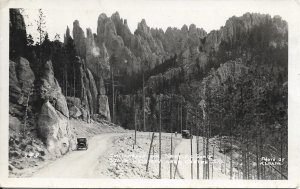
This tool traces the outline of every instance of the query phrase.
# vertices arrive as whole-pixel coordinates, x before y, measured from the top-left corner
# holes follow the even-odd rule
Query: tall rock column
[[[77,53],[80,57],[85,58],[86,54],[86,40],[84,34],[84,32],[80,26],[78,20],[75,20],[73,23],[73,35],[75,46]]]
[[[49,152],[55,155],[59,156],[67,153],[70,149],[74,149],[76,146],[75,142],[75,138],[70,127],[68,120],[69,116],[69,112],[66,100],[56,79],[54,75],[51,61],[47,61],[44,66],[44,73],[40,80],[40,94],[41,98],[44,102],[42,106],[41,111],[38,117],[38,125],[39,136],[46,145]]]

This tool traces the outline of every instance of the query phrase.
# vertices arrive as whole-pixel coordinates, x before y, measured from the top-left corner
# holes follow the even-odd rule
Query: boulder
[[[82,119],[87,122],[89,122],[89,113],[86,109],[82,108],[80,108],[81,113],[82,115]]]
[[[73,105],[77,107],[80,107],[81,105],[81,100],[79,98],[67,96],[66,99],[68,106],[69,107],[71,107]]]
[[[76,119],[80,117],[82,114],[80,110],[77,106],[71,106],[69,109],[69,113],[70,117],[76,118]]]
[[[38,125],[37,123],[39,136],[44,143],[45,143],[47,148],[50,153],[55,155],[58,156],[62,155],[68,152],[72,147],[69,143],[74,143],[74,136],[71,129],[69,127],[68,119],[58,111],[56,111],[49,101],[46,101],[42,106],[40,114],[38,118]]]
[[[21,121],[17,118],[10,115],[9,116],[9,127],[10,131],[12,130],[13,132],[20,133],[21,131]]]

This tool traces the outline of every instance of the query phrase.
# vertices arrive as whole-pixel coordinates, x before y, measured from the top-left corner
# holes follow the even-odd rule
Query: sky
[[[121,18],[126,19],[132,34],[137,27],[138,22],[145,19],[148,26],[155,28],[161,28],[165,31],[169,27],[175,27],[180,28],[185,24],[187,25],[194,24],[198,27],[203,29],[208,32],[218,29],[225,24],[226,20],[233,16],[241,16],[247,12],[270,14],[272,16],[279,15],[286,20],[292,19],[290,12],[295,5],[295,1],[281,0],[214,0],[146,0],[92,0],[86,1],[82,0],[64,1],[38,1],[32,0],[23,5],[26,25],[31,25],[27,27],[27,32],[37,37],[36,25],[35,21],[38,17],[38,8],[42,8],[45,16],[46,25],[46,29],[51,40],[58,33],[62,41],[68,25],[72,34],[73,21],[78,20],[82,28],[86,33],[86,28],[90,28],[96,34],[98,17],[102,12],[109,16],[118,10]]]

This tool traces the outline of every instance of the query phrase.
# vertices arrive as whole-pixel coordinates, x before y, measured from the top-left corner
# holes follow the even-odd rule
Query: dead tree
[[[150,145],[148,155],[146,167],[146,172],[148,172],[149,163],[151,151],[154,137],[154,134],[155,136],[154,132],[153,132]],[[154,148],[153,151],[154,153]]]
[[[205,134],[206,136],[205,128],[205,124],[203,124],[203,146],[202,144],[203,147],[203,151],[202,149],[203,155],[203,157],[206,157],[206,153],[205,148],[206,150]],[[203,179],[206,179],[206,159],[204,163],[203,161]]]
[[[143,74],[143,86],[141,87],[143,87],[142,91],[143,95],[143,123],[144,133],[146,130],[145,115],[145,96],[144,81],[144,71]]]
[[[212,165],[212,177],[211,177],[213,180],[213,175],[214,171],[213,162]],[[214,161],[215,148],[215,146],[213,146],[213,159]]]
[[[27,95],[27,98],[25,106],[25,111],[24,120],[23,135],[27,134],[25,133],[27,125],[28,111],[30,96],[32,94],[33,90],[33,85],[32,85]]]
[[[173,161],[172,163],[173,159],[173,151],[172,147],[173,149],[173,144],[172,137],[173,133],[171,131],[171,150],[170,148],[171,152],[170,166],[170,179],[172,179],[172,167]]]
[[[180,115],[181,119],[180,121],[181,127],[181,136],[182,134],[183,119],[182,115],[183,113],[183,106],[182,105],[183,101],[182,103],[183,100],[181,95],[181,117]]]
[[[173,176],[174,180],[177,172],[178,166],[178,165],[180,154],[179,152],[176,164],[174,174],[174,178]]]
[[[258,133],[256,133],[256,168],[257,176],[257,180],[260,180],[260,176],[259,161],[259,148],[258,137]]]
[[[209,136],[210,138],[209,133],[209,120],[207,120],[207,124],[206,126],[207,130],[206,135],[207,133],[206,140],[206,159],[207,163],[206,168],[206,179],[209,179],[209,174],[210,176],[209,171]]]
[[[161,105],[161,97],[160,95],[159,102],[159,116],[160,114],[159,119],[159,177],[161,180],[161,125],[162,127],[161,122],[161,118],[162,120],[161,115],[162,110]]]
[[[192,131],[192,125],[191,127],[191,135],[192,135],[190,139],[191,143],[190,141],[191,147],[191,179],[193,179],[193,147],[192,142],[193,144],[192,139],[193,138]]]
[[[136,111],[137,113],[135,105],[135,99],[134,101],[134,120],[135,134],[134,143],[136,146],[136,139],[137,131],[136,118]]]
[[[232,133],[232,129],[230,126],[230,179],[232,179],[233,173],[233,144]]]
[[[198,110],[196,114],[197,115],[196,118],[197,134],[196,141],[197,155],[197,179],[199,179],[199,131],[200,129],[198,123],[199,119],[198,121]]]
[[[111,78],[112,92],[112,116],[113,114],[112,118],[112,122],[115,123],[115,104],[114,99],[115,101],[114,95],[115,97],[114,90],[114,77],[113,68],[111,68]]]

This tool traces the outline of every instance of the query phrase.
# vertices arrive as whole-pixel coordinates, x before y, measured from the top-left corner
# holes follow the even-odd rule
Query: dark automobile
[[[83,149],[87,150],[88,148],[87,139],[85,138],[77,138],[77,150],[82,149]]]
[[[192,138],[192,135],[191,135],[189,130],[182,130],[182,138],[184,138],[188,139]]]

